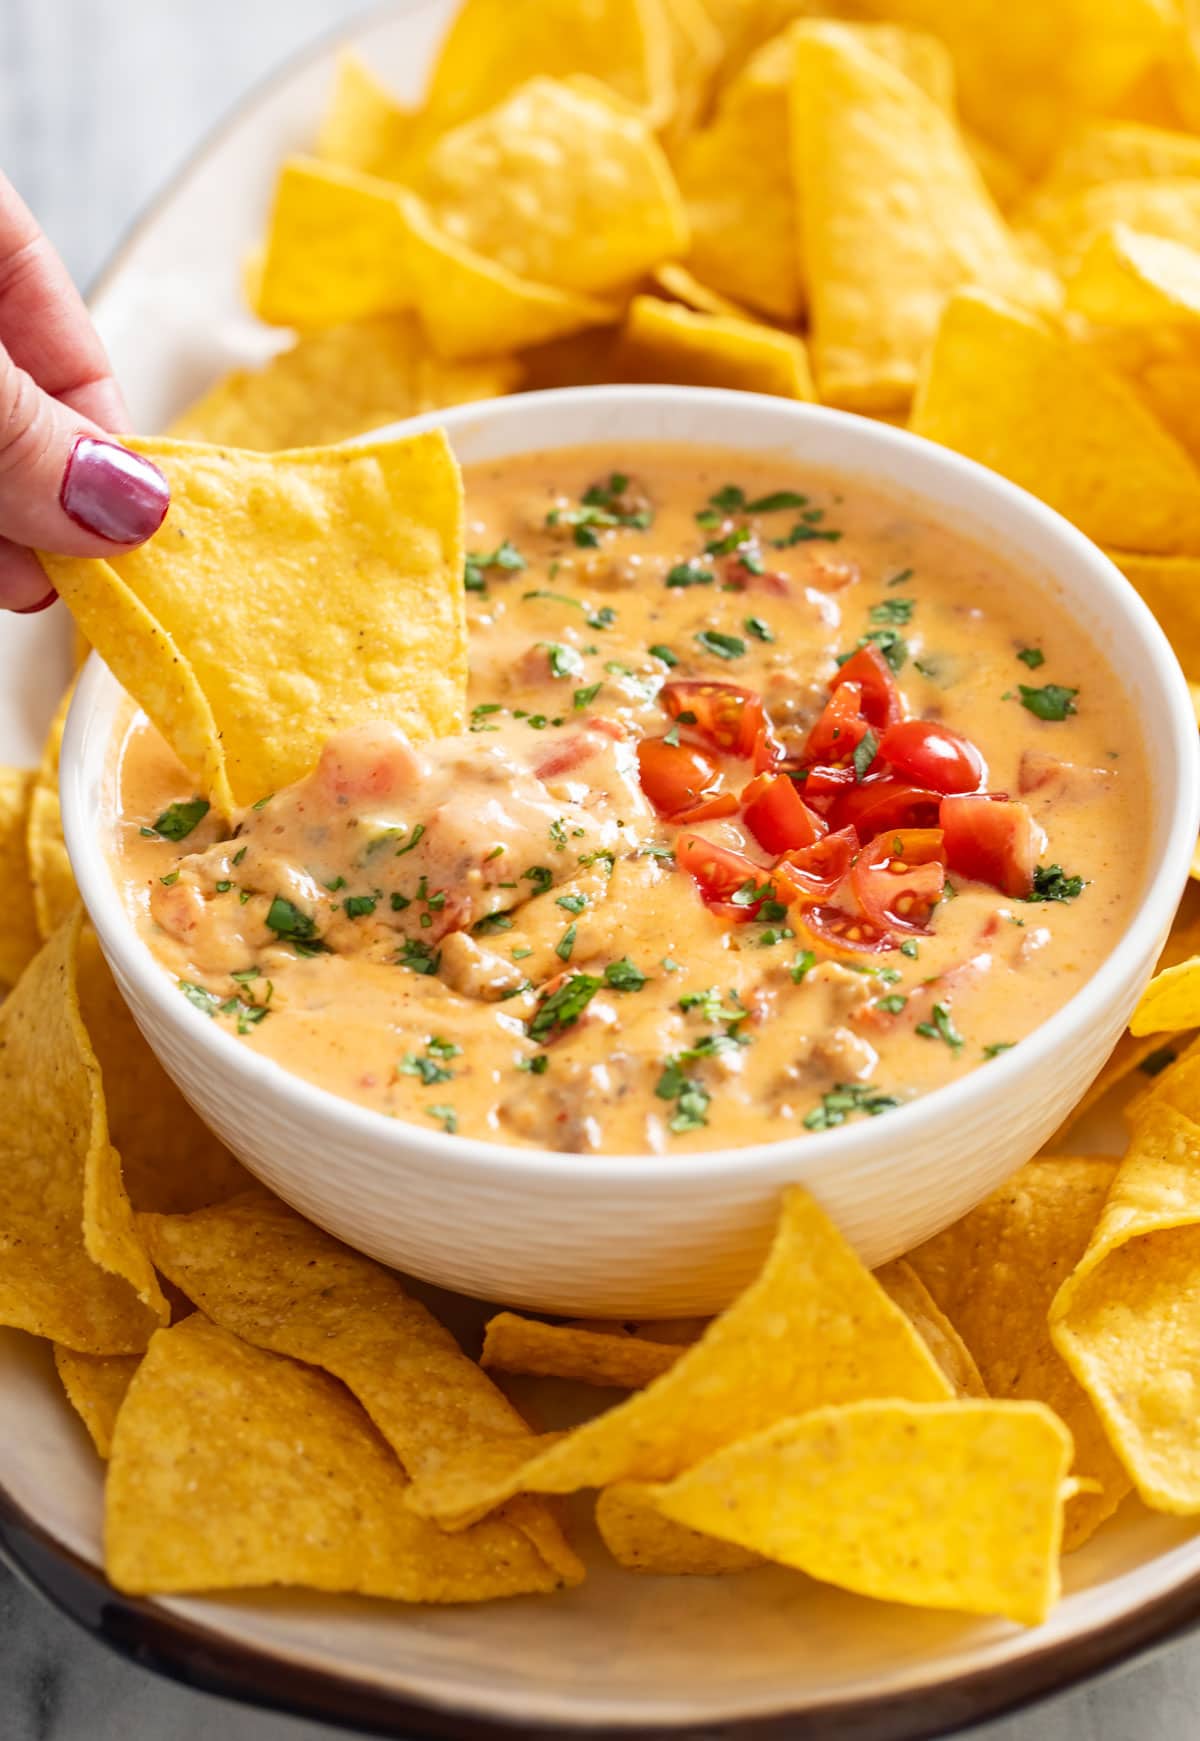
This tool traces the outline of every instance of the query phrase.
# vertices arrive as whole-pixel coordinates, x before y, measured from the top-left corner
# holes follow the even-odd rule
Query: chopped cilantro
[[[767,643],[774,642],[776,637],[768,624],[762,619],[756,616],[751,616],[744,619],[743,626],[747,633],[760,641]]]
[[[1045,662],[1045,656],[1042,649],[1030,646],[1018,651],[1016,657],[1031,670],[1039,669]]]
[[[901,1104],[895,1096],[874,1091],[868,1085],[860,1083],[840,1083],[823,1095],[820,1104],[803,1119],[806,1129],[817,1131],[827,1130],[842,1125],[854,1112],[875,1117]]]
[[[960,1051],[965,1044],[965,1040],[955,1027],[948,1004],[939,1002],[932,1005],[932,1022],[921,1022],[916,1025],[915,1032],[925,1038],[942,1040],[955,1052]]]
[[[899,945],[900,953],[911,959],[916,960],[919,956],[919,949],[917,943],[912,939],[906,939]]]
[[[352,919],[368,916],[374,913],[379,895],[359,895],[348,897],[343,904],[344,910],[347,916]]]
[[[915,605],[913,598],[897,597],[882,601],[870,607],[868,615],[871,623],[878,626],[887,625],[906,625],[910,622]]]
[[[890,994],[876,1001],[876,1007],[887,1014],[900,1014],[906,1006],[907,998],[901,994]]]
[[[416,824],[412,831],[411,837],[406,844],[396,849],[395,857],[403,856],[412,851],[419,843],[426,831],[425,824]]]
[[[317,936],[315,921],[284,897],[276,895],[273,900],[266,916],[266,924],[277,936],[306,943]]]
[[[398,963],[423,976],[432,976],[436,974],[440,965],[440,951],[435,951],[431,945],[420,939],[405,939],[398,959]]]
[[[705,546],[705,555],[724,556],[741,552],[743,546],[752,541],[754,535],[748,528],[740,527],[734,529],[718,538],[710,541]]]
[[[143,833],[151,833],[172,841],[180,841],[189,835],[210,810],[209,802],[201,798],[195,798],[189,801],[177,801],[168,806],[157,818],[151,830],[142,830]]]
[[[641,990],[647,982],[647,977],[628,956],[608,964],[603,972],[606,985],[612,989],[624,992],[635,992]]]
[[[592,684],[578,688],[574,692],[573,702],[574,710],[583,711],[593,703],[604,685],[601,680]]]
[[[994,1042],[983,1047],[983,1056],[989,1060],[1014,1047],[1015,1042]]]
[[[188,1001],[205,1014],[215,1018],[219,1008],[221,1000],[205,988],[192,982],[179,981],[179,988]]]
[[[453,1079],[453,1072],[448,1069],[435,1057],[420,1057],[410,1052],[404,1055],[397,1067],[397,1074],[418,1077],[424,1085],[428,1086]]]
[[[713,585],[715,578],[714,573],[697,565],[693,560],[674,565],[667,574],[665,583],[668,588],[684,588],[700,585]]]
[[[550,672],[553,677],[560,678],[577,674],[582,668],[583,662],[580,655],[575,649],[560,643],[548,642],[539,644],[546,649]]]
[[[474,935],[487,935],[510,930],[514,927],[510,916],[504,912],[497,912],[485,916],[478,921],[472,928]]]
[[[178,869],[159,878],[160,883],[164,886],[174,886],[178,881],[180,873]],[[226,883],[226,887],[233,886]]]
[[[659,659],[670,668],[676,667],[679,662],[678,657],[669,646],[659,643],[650,646],[648,650],[650,654]]]
[[[828,529],[819,529],[806,520],[802,519],[794,525],[789,533],[780,539],[772,540],[774,547],[782,549],[806,542],[816,541],[839,542],[843,534],[840,530]]]
[[[903,570],[892,576],[885,584],[889,589],[905,583],[913,577],[914,571],[911,567]]]
[[[1068,876],[1057,863],[1047,867],[1039,866],[1034,871],[1032,892],[1027,898],[1030,902],[1069,901],[1077,898],[1086,886],[1085,879],[1077,875]]]
[[[601,986],[601,978],[585,973],[574,973],[555,991],[543,999],[528,1025],[529,1038],[543,1042],[554,1032],[574,1025]]]
[[[518,1070],[537,1075],[545,1074],[549,1064],[549,1057],[545,1052],[532,1057],[518,1057],[516,1066]]]
[[[747,499],[744,491],[739,485],[727,484],[708,497],[708,505],[726,514],[746,511]]]
[[[547,867],[539,865],[532,867],[523,874],[524,880],[529,880],[533,886],[533,894],[541,894],[550,888],[554,880],[552,871]]]
[[[456,1110],[452,1106],[445,1104],[437,1104],[426,1107],[427,1115],[441,1122],[444,1130],[449,1134],[453,1134],[457,1131],[458,1123]]]
[[[1061,721],[1077,712],[1074,701],[1079,692],[1078,688],[1071,688],[1056,684],[1048,684],[1040,688],[1034,688],[1022,684],[1018,686],[1021,704],[1030,712],[1043,721]]]
[[[790,490],[780,490],[755,499],[745,504],[744,511],[753,514],[769,513],[789,509],[800,510],[808,505],[808,497]]]
[[[556,904],[573,915],[578,915],[588,906],[588,900],[586,896],[577,892],[563,895],[557,898]]]
[[[745,1020],[746,1011],[737,1005],[735,997],[733,1008],[724,1007],[722,993],[719,987],[713,986],[702,992],[684,994],[679,1000],[679,1009],[685,1013],[695,1009],[699,1010],[704,1021],[715,1024],[722,1021],[734,1023]]]
[[[489,732],[497,730],[497,726],[488,722],[490,716],[503,711],[502,705],[497,703],[479,703],[471,711],[469,728],[472,733]]]
[[[702,650],[710,653],[726,661],[730,661],[745,655],[747,648],[746,643],[743,639],[714,630],[705,630],[697,633],[694,638]]]
[[[816,964],[815,952],[809,949],[798,952],[789,970],[793,983],[800,984]]]
[[[696,1080],[686,1076],[678,1059],[668,1058],[657,1082],[655,1092],[660,1099],[675,1102],[675,1110],[668,1122],[669,1129],[678,1134],[702,1128],[707,1125],[707,1113],[711,1098],[707,1090]]]
[[[489,553],[468,553],[465,559],[464,587],[468,591],[486,595],[485,575],[488,571],[521,572],[526,566],[525,558],[508,540],[504,540],[495,550]]]
[[[577,926],[573,921],[563,934],[555,948],[556,955],[565,962],[571,958],[577,937]]]
[[[243,846],[234,857],[232,861],[232,866],[236,868],[242,864],[248,852],[248,847]]]
[[[862,782],[875,759],[879,748],[879,739],[869,727],[853,752],[852,759],[856,780]]]

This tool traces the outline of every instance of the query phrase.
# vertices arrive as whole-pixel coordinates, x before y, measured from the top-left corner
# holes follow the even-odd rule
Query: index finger
[[[45,392],[106,429],[115,431],[127,426],[128,416],[104,349],[80,295],[63,264],[11,183],[0,173],[0,344]]]

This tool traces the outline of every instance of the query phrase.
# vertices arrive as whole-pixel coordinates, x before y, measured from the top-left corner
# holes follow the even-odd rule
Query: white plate
[[[595,1551],[587,1583],[565,1596],[458,1610],[410,1610],[380,1603],[299,1596],[123,1603],[100,1583],[102,1471],[59,1392],[47,1348],[14,1332],[0,1333],[0,1534],[11,1557],[80,1620],[140,1659],[220,1691],[386,1732],[479,1735],[497,1726],[632,1733],[674,1728],[726,1735],[775,1730],[793,1736],[893,1737],[934,1734],[1007,1708],[1125,1656],[1200,1616],[1200,1542],[1185,1522],[1150,1515],[1132,1502],[1065,1566],[1066,1599],[1040,1630],[878,1605],[775,1569],[722,1580],[647,1580],[620,1573]],[[93,304],[139,428],[159,428],[222,368],[262,356],[279,342],[256,328],[239,304],[239,264],[260,225],[276,161],[309,141],[332,70],[333,49],[324,48],[271,83],[212,141],[121,251],[97,290]],[[31,761],[67,671],[65,623],[48,618],[6,622],[0,641],[0,760]],[[369,22],[352,40],[402,94],[411,97],[454,0],[421,0]],[[547,1423],[579,1402],[542,1386],[535,1405]],[[1089,1147],[1116,1142],[1112,1118],[1088,1132]]]

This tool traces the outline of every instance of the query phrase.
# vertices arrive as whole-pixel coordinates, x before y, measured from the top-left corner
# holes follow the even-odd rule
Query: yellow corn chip
[[[655,269],[649,276],[655,290],[699,313],[724,316],[749,321],[755,318],[748,309],[704,285],[687,267],[678,263],[670,262]]]
[[[993,144],[967,129],[962,129],[964,143],[989,193],[1002,213],[1008,214],[1018,206],[1027,190],[1027,183],[1020,168]]]
[[[662,7],[639,0],[466,0],[443,43],[428,89],[426,106],[430,120],[443,129],[492,107],[518,85],[535,76],[562,77],[583,72],[611,87],[657,125],[668,121],[673,110],[672,43]]]
[[[79,1353],[55,1343],[54,1352],[55,1365],[69,1402],[81,1419],[100,1457],[107,1461],[111,1454],[112,1439],[118,1413],[133,1376],[141,1361],[142,1355],[120,1355],[102,1356]]]
[[[399,103],[353,50],[345,49],[338,55],[334,86],[320,126],[315,152],[318,158],[341,167],[387,179],[400,179],[405,172],[416,142],[416,114]]]
[[[28,819],[37,776],[34,771],[4,767],[0,771],[0,879],[6,892],[5,908],[0,920],[0,987],[14,984],[39,947],[39,931],[35,911],[27,848]]]
[[[486,257],[516,277],[578,293],[601,295],[619,290],[686,248],[688,232],[682,204],[665,157],[643,120],[560,82],[541,77],[517,88],[497,107],[442,135],[424,161],[417,184],[433,222],[453,243]]]
[[[1141,595],[1164,629],[1185,672],[1200,675],[1200,557],[1143,556],[1115,549],[1108,553]]]
[[[800,338],[754,321],[696,313],[677,304],[642,295],[633,299],[618,347],[619,366],[624,379],[730,388],[804,400],[815,398],[804,343]]]
[[[395,184],[332,164],[298,157],[285,162],[277,182],[261,269],[255,275],[253,302],[255,314],[268,323],[304,328],[333,325],[411,306],[407,252],[407,233]]]
[[[76,958],[81,922],[77,913],[42,947],[0,1009],[0,1111],[4,1164],[0,1171],[0,1321],[90,1354],[137,1353],[168,1310],[136,1232],[121,1181],[120,1160],[109,1139],[100,1069],[81,1020],[76,989]]]
[[[520,279],[502,267],[454,241],[440,229],[419,198],[402,194],[400,198],[407,234],[406,248],[412,295],[434,351],[444,358],[486,357],[542,343],[561,336],[612,324],[617,317],[616,307],[593,298]]]
[[[948,296],[964,286],[980,284],[1033,305],[1051,300],[1051,290],[1019,249],[996,208],[951,119],[936,101],[851,34],[803,28],[794,33],[793,147],[802,221],[802,249],[812,311],[812,347],[821,398],[857,410],[883,411],[904,408]]]
[[[1194,461],[1200,461],[1200,362],[1188,363],[1174,360],[1145,362],[1137,374],[1136,387],[1164,427],[1184,446]]]
[[[407,1483],[400,1465],[352,1396],[326,1374],[251,1346],[196,1315],[154,1336],[118,1414],[106,1487],[105,1551],[108,1576],[121,1591],[139,1593],[292,1585],[327,1591],[351,1591],[410,1602],[464,1602],[553,1589],[559,1581],[530,1542],[501,1522],[489,1521],[453,1537],[415,1517],[403,1503]]]
[[[916,1271],[906,1259],[897,1259],[876,1271],[875,1278],[891,1299],[906,1315],[933,1355],[956,1395],[982,1397],[988,1393],[975,1361],[954,1325],[938,1305]]]
[[[1091,1398],[1142,1499],[1152,1508],[1186,1514],[1200,1513],[1200,1465],[1196,1429],[1196,1398],[1200,1382],[1200,1126],[1157,1095],[1146,1103],[1086,1251],[1055,1297],[1049,1318],[1055,1346]]]
[[[312,331],[258,369],[238,369],[223,378],[170,426],[172,438],[263,451],[332,444],[419,413],[509,393],[520,383],[522,371],[515,359],[499,358],[461,364],[445,363],[429,355],[425,338],[413,317],[395,314]]]
[[[706,9],[703,0],[660,0],[671,48],[675,108],[665,135],[669,141],[685,137],[706,107],[717,71],[724,57],[725,45],[720,31]]]
[[[1095,235],[1118,223],[1149,236],[1173,241],[1189,247],[1200,248],[1200,174],[1188,178],[1124,180],[1095,185],[1055,196],[1050,194],[1032,203],[1026,215],[1061,273],[1068,275],[1077,270]]]
[[[615,380],[614,359],[617,331],[611,325],[568,334],[523,351],[520,358],[524,390],[540,390],[559,387],[596,384]]]
[[[1169,92],[1186,126],[1200,129],[1200,7],[1195,0],[1181,0],[1177,29],[1166,62],[1166,75]]]
[[[1128,1490],[1128,1480],[1087,1397],[1051,1343],[1047,1315],[1057,1288],[1087,1247],[1117,1167],[1108,1158],[1039,1159],[1026,1166],[963,1219],[912,1252],[908,1259],[973,1355],[988,1392],[996,1398],[1044,1402],[1067,1424],[1076,1442],[1075,1475],[1099,1484],[1099,1493],[1085,1492],[1071,1499],[1067,1507],[1066,1547],[1077,1547],[1110,1515]]]
[[[1130,1032],[1136,1036],[1154,1035],[1200,1027],[1200,953],[1185,961],[1157,973],[1144,990],[1130,1022]]]
[[[1173,241],[1139,233],[1122,224],[1115,224],[1093,236],[1084,258],[1067,284],[1067,308],[1096,323],[1120,327],[1150,325],[1200,320],[1200,252]]]
[[[820,1408],[733,1444],[653,1493],[653,1501],[672,1519],[859,1593],[918,1606],[999,1614],[1031,1626],[1044,1620],[1059,1595],[1058,1559],[1071,1450],[1070,1433],[1050,1410],[1038,1404],[971,1400],[937,1404],[886,1399]]]
[[[382,715],[420,738],[454,729],[461,720],[467,672],[462,580],[462,483],[457,464],[441,431],[405,439],[271,456],[160,440],[131,443],[163,467],[173,496],[165,526],[147,546],[108,562],[42,556],[47,572],[95,647],[223,811],[257,799],[309,770],[331,731]]]
[[[61,699],[48,732],[29,802],[26,838],[29,874],[38,933],[43,941],[50,937],[77,905],[79,898],[64,839],[59,794],[59,760],[66,719],[73,693],[73,684]]]
[[[1177,443],[1155,421],[1124,381],[1100,368],[1086,352],[1037,319],[976,291],[953,297],[945,313],[912,418],[913,430],[982,462],[1040,496],[1097,541],[1161,553],[1200,548],[1200,473]]]
[[[564,1492],[626,1480],[665,1480],[731,1440],[803,1409],[880,1392],[931,1401],[949,1396],[951,1387],[908,1320],[881,1289],[816,1203],[798,1188],[785,1193],[779,1227],[760,1276],[661,1377],[617,1407],[588,1422],[529,1458],[510,1442],[456,1458],[414,1485],[410,1503],[452,1527],[497,1506],[519,1491]]]
[[[1137,1123],[1151,1102],[1157,1102],[1171,1106],[1188,1118],[1200,1121],[1200,1038],[1196,1038],[1166,1060],[1163,1069],[1155,1073],[1148,1084],[1124,1108],[1125,1115],[1132,1125]],[[1162,1035],[1154,1035],[1155,1047],[1167,1052],[1174,1052],[1174,1046],[1163,1046]]]
[[[1046,200],[1114,182],[1200,177],[1200,140],[1192,134],[1120,121],[1101,121],[1076,128],[1062,144],[1034,194],[1030,221],[1036,221],[1036,207]]]
[[[654,1488],[635,1482],[627,1482],[603,1489],[596,1499],[595,1517],[598,1530],[612,1557],[625,1569],[656,1575],[713,1576],[746,1570],[763,1563],[760,1555],[742,1547],[693,1530],[666,1517],[653,1502]]]
[[[658,1343],[633,1335],[584,1329],[568,1325],[552,1325],[503,1311],[487,1323],[481,1361],[485,1369],[559,1378],[601,1386],[636,1388],[651,1382],[674,1364],[682,1352],[682,1346]]]
[[[139,1223],[157,1267],[215,1322],[254,1345],[323,1367],[352,1391],[413,1478],[436,1471],[445,1458],[468,1446],[510,1437],[532,1445],[528,1427],[489,1378],[463,1354],[449,1332],[380,1265],[341,1244],[264,1192],[255,1192],[216,1208],[189,1216],[146,1216]],[[512,1533],[526,1534],[567,1581],[576,1582],[583,1573],[546,1507],[538,1501],[520,1500],[504,1513]]]

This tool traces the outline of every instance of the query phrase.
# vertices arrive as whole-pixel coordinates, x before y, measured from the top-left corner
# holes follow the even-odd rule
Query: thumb
[[[140,545],[160,527],[169,507],[169,489],[161,472],[148,460],[120,446],[97,425],[43,391],[0,347],[0,607],[21,608],[40,600],[47,592],[44,576],[34,584],[32,549],[41,548],[58,554],[91,557],[108,555]]]

